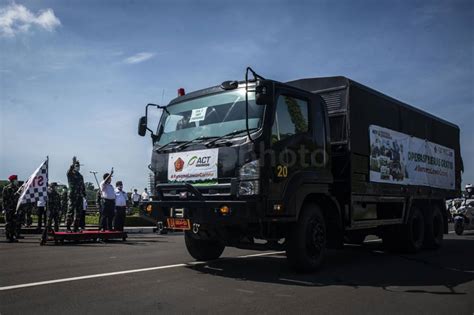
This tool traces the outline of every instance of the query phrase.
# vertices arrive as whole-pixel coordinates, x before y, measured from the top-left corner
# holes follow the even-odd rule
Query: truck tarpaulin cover
[[[369,126],[370,142],[370,180],[374,182],[413,185],[420,185],[448,189],[455,189],[455,153],[453,149],[431,142],[375,125]]]

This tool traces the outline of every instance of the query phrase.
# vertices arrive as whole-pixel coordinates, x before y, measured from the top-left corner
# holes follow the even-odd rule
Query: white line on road
[[[4,291],[23,288],[39,286],[59,283],[76,281],[81,280],[97,278],[113,276],[127,274],[159,270],[191,266],[206,264],[208,262],[191,262],[187,263],[184,263],[169,265],[137,269],[128,270],[106,273],[97,274],[82,276],[51,280],[30,283],[7,286],[0,287],[0,291]],[[248,258],[262,256],[266,256],[284,253],[285,252],[270,252],[266,253],[262,253],[241,256],[229,258],[226,259],[241,258]]]

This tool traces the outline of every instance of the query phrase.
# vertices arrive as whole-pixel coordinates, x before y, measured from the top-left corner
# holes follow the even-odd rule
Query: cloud
[[[155,55],[154,53],[146,52],[142,52],[131,56],[123,60],[125,63],[130,64],[135,64],[143,62],[148,60],[154,57]]]
[[[61,24],[60,20],[55,15],[52,9],[41,10],[36,14],[32,12],[24,6],[13,3],[7,7],[0,8],[0,36],[13,37],[19,33],[23,33],[29,31],[33,26],[47,31],[52,31]]]

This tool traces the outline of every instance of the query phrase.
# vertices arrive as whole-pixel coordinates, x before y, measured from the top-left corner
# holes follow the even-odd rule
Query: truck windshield
[[[245,115],[245,89],[238,89],[230,91],[202,97],[168,106],[162,117],[161,122],[164,126],[157,128],[162,130],[160,137],[156,144],[163,145],[172,142],[177,142],[188,141],[200,137],[204,138],[215,137],[219,137],[230,133],[236,130],[241,130],[246,128]],[[255,96],[254,92],[248,92],[249,116],[249,129],[260,128],[263,120],[264,106],[255,104]]]

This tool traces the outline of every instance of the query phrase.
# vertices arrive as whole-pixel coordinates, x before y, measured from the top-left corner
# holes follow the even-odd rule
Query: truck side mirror
[[[274,97],[274,89],[273,82],[269,80],[258,80],[257,83],[255,90],[255,101],[257,105],[273,105]]]
[[[142,116],[139,120],[138,130],[138,134],[143,137],[144,136],[145,136],[147,129],[147,118],[146,116]]]

